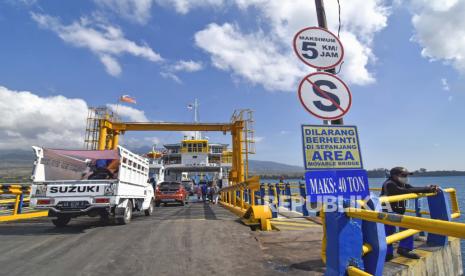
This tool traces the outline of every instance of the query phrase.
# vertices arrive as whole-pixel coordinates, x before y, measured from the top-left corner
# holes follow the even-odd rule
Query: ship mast
[[[194,103],[194,122],[197,123],[198,123],[199,117],[198,111],[199,105],[198,100],[199,99],[195,98]],[[200,131],[195,131],[194,134],[194,138],[195,140],[199,140],[202,139]]]

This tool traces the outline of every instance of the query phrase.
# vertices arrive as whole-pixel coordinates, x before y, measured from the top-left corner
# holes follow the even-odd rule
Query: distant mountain
[[[32,149],[30,150],[0,150],[0,177],[11,176],[17,176],[30,175],[34,159],[34,155]],[[304,175],[304,168],[299,166],[290,165],[272,161],[249,160],[249,169],[250,175],[275,176],[279,177],[280,175],[300,177]],[[415,172],[414,176],[420,177],[443,176],[465,176],[465,171],[426,171],[425,169],[421,169]],[[386,169],[382,168],[380,169],[368,170],[369,177],[379,177],[384,178],[386,174]],[[152,149],[149,147],[142,147],[138,148],[132,148],[131,150],[139,154],[143,154],[148,152]]]
[[[286,173],[284,174],[293,173],[291,174],[299,173],[303,174],[304,173],[304,169],[303,167],[285,164],[272,161],[268,161],[250,160],[249,163],[249,170],[251,174],[273,174]]]
[[[34,154],[32,150],[33,149],[29,150],[0,150],[0,168],[4,168],[25,167],[32,167],[32,164],[34,160]]]
[[[31,168],[34,160],[34,155],[32,149],[30,150],[0,150],[0,168]],[[299,166],[294,166],[276,162],[269,161],[249,160],[249,172],[256,174],[283,173],[303,173],[303,168]],[[149,147],[142,147],[140,148],[136,148],[130,149],[139,154],[148,153],[152,149]]]

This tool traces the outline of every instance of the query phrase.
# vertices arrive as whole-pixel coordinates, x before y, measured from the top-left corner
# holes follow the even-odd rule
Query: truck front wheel
[[[117,220],[118,224],[124,225],[130,223],[132,216],[132,204],[130,200],[128,200],[125,208],[123,217],[118,217]]]
[[[52,223],[57,227],[64,227],[70,222],[71,218],[72,217],[60,215],[56,217],[58,218],[52,220]]]

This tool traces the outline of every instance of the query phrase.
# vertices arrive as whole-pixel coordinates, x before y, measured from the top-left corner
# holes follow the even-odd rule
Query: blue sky
[[[200,120],[207,122],[228,122],[234,109],[249,108],[254,110],[256,119],[257,153],[254,159],[275,161],[302,166],[300,124],[321,124],[302,108],[296,94],[298,80],[314,70],[305,66],[292,54],[290,37],[301,27],[316,25],[313,1],[247,1],[202,0],[194,3],[180,0],[129,1],[97,0],[89,1],[28,1],[0,1],[0,88],[3,103],[0,126],[0,148],[24,148],[33,144],[63,147],[81,147],[85,112],[85,107],[112,104],[123,94],[134,96],[139,102],[123,110],[127,120],[192,121],[193,114],[185,107],[197,97],[200,102]],[[341,78],[347,81],[353,96],[352,108],[344,119],[346,124],[358,125],[365,168],[389,167],[400,164],[413,169],[423,167],[429,169],[465,169],[461,144],[465,131],[461,118],[465,100],[462,55],[460,24],[465,27],[465,19],[452,21],[458,12],[465,11],[464,1],[449,1],[448,7],[439,7],[426,1],[360,1],[356,9],[341,1],[343,28],[341,38],[347,51],[346,62],[341,69]],[[124,142],[133,145],[176,142],[183,137],[181,133],[147,133],[126,133]],[[337,27],[335,1],[326,0],[330,28],[335,31]],[[208,133],[212,141],[229,142],[230,136]],[[102,46],[98,36],[103,34],[111,44]],[[97,36],[83,40],[89,30]],[[299,11],[308,11],[308,18]],[[438,26],[439,20],[447,26]]]

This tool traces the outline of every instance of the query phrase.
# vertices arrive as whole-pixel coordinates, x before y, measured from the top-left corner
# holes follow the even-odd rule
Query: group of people
[[[205,202],[211,202],[212,204],[216,204],[218,203],[220,187],[214,182],[213,183],[206,184],[208,183],[203,183],[196,186],[196,190],[195,192],[197,195],[198,200],[201,200],[200,199]]]

